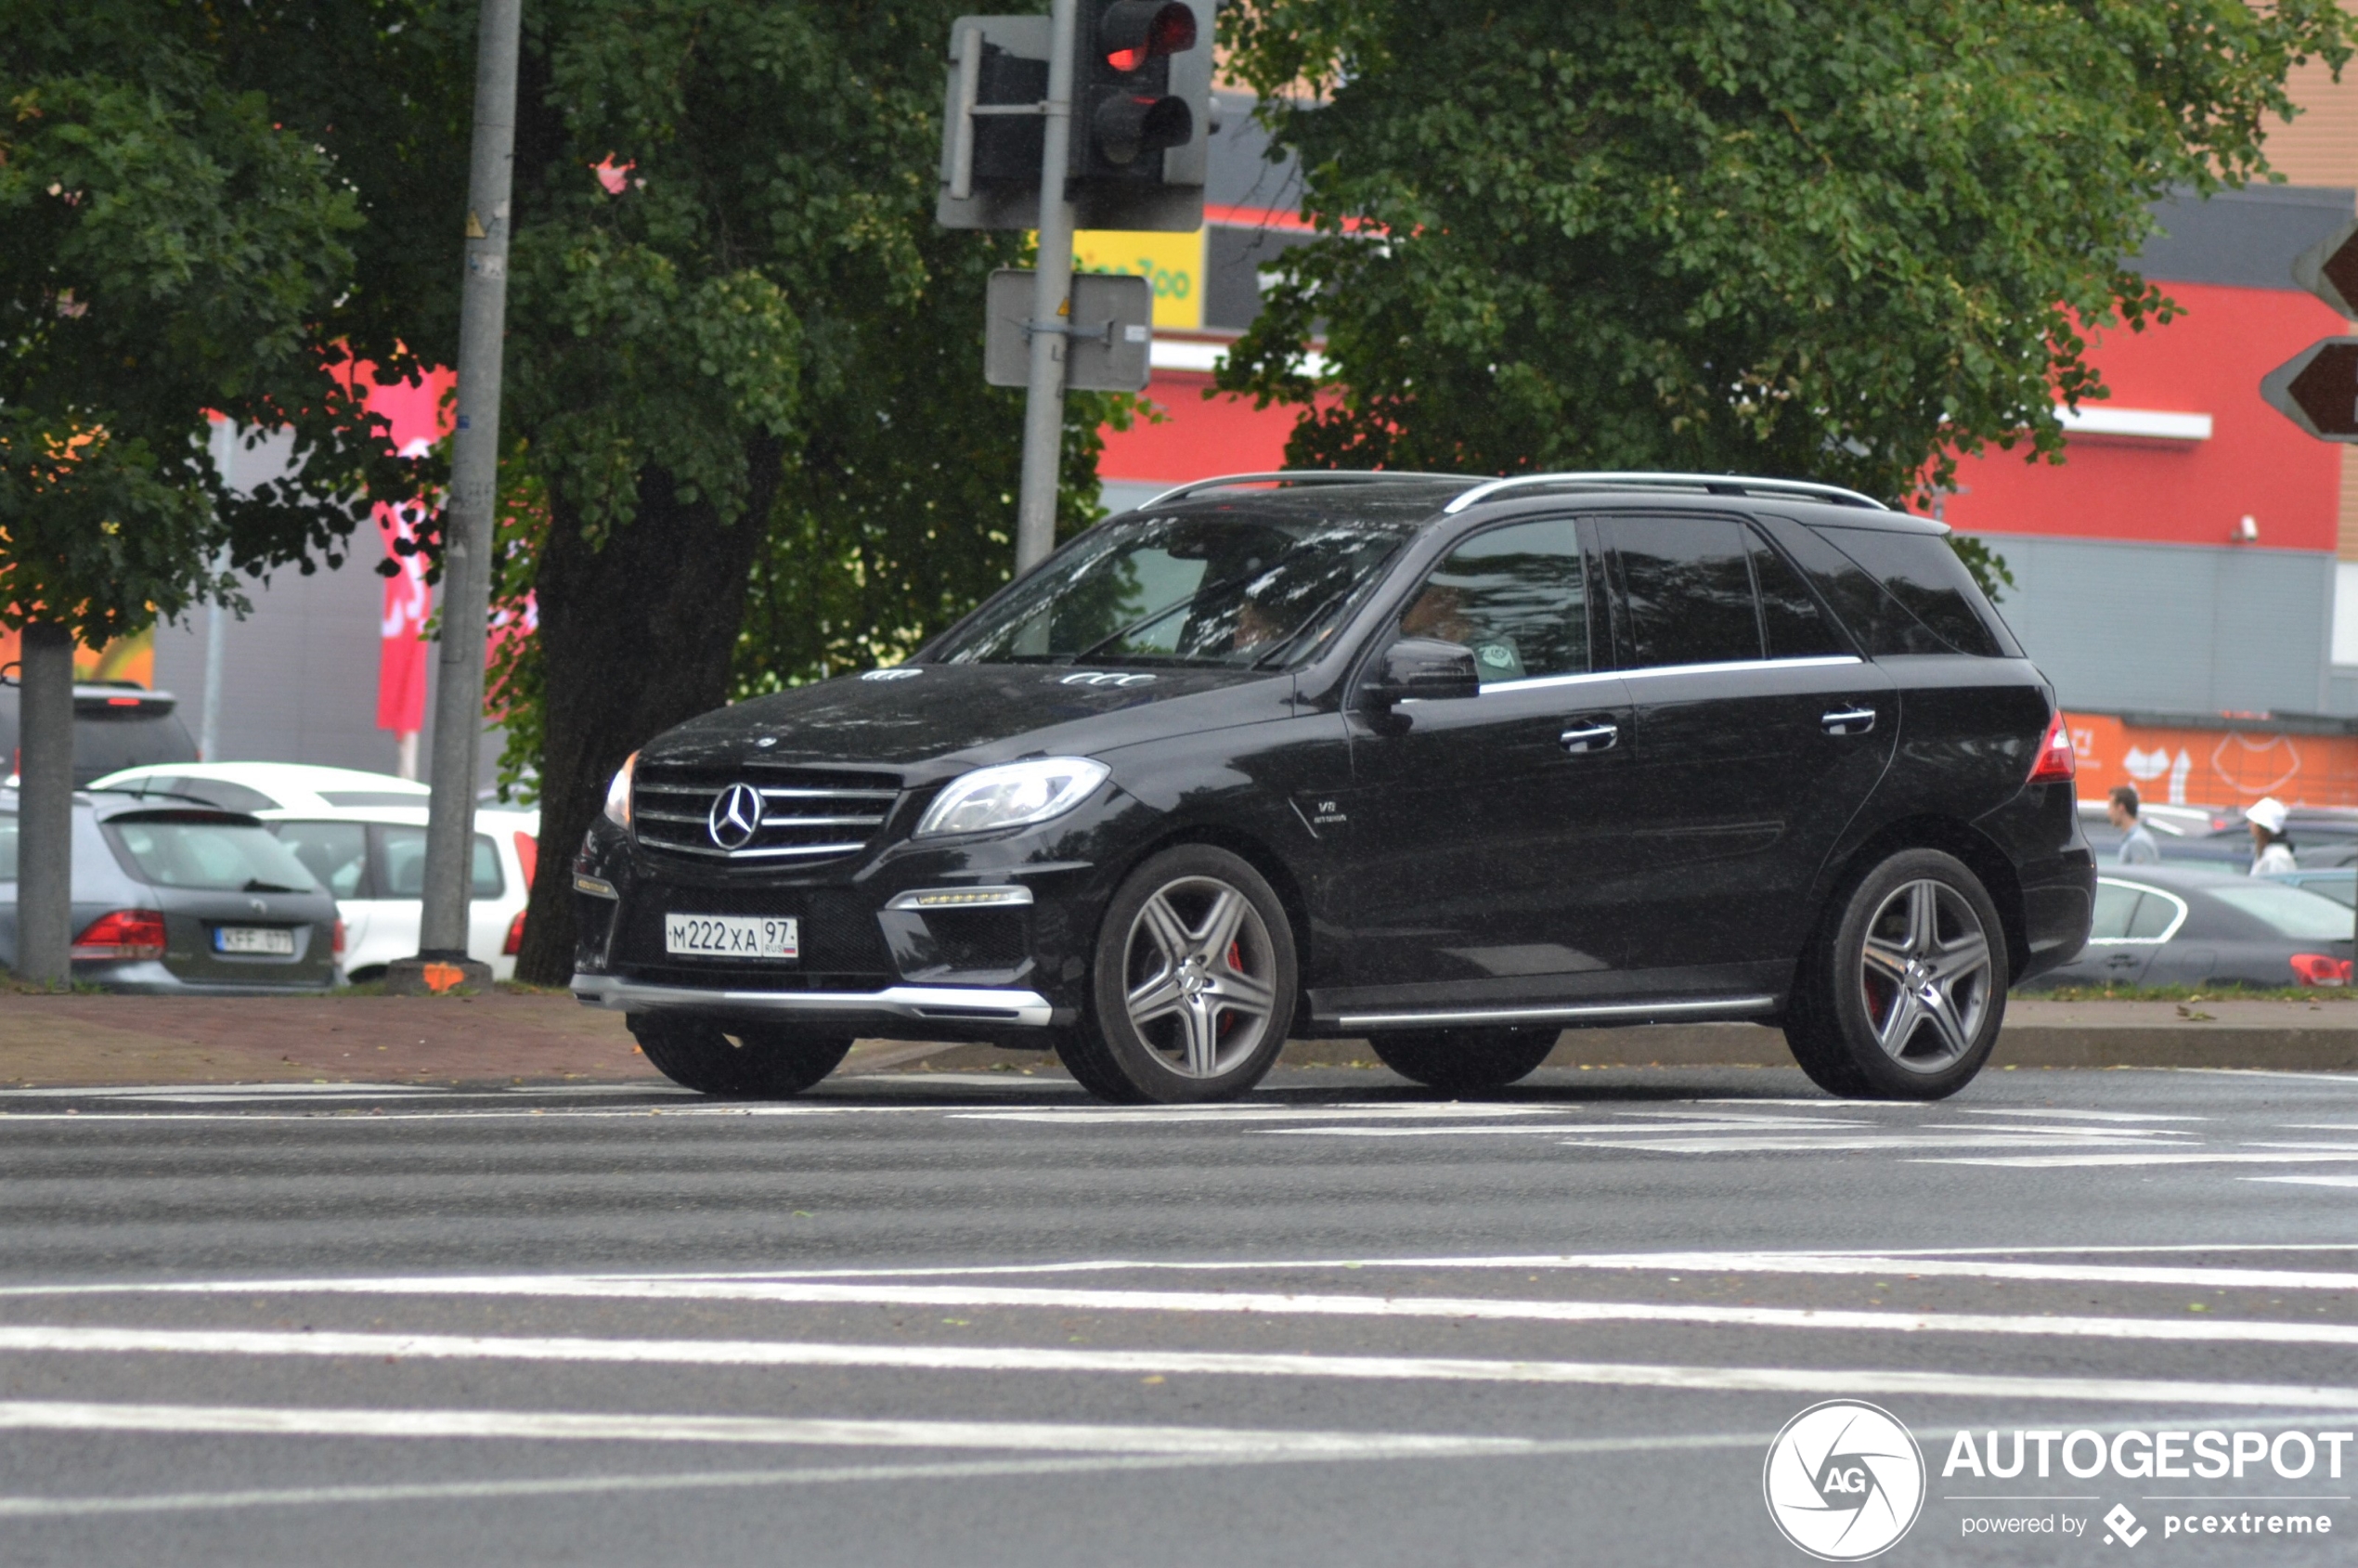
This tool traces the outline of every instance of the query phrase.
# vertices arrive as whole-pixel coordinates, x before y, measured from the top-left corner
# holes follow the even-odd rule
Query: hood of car
[[[1049,665],[925,665],[874,671],[759,697],[706,714],[665,733],[646,748],[647,759],[686,764],[726,764],[743,761],[907,767],[939,759],[970,765],[1026,755],[1067,753],[1085,755],[1191,728],[1214,729],[1285,714],[1293,695],[1293,680],[1288,674],[1249,671]]]

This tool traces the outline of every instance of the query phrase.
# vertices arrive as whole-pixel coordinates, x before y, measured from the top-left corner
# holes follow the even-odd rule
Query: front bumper
[[[577,1000],[587,1005],[628,1012],[681,1012],[752,1020],[841,1025],[873,1021],[988,1029],[1039,1029],[1059,1021],[1047,998],[1030,991],[907,985],[891,986],[876,991],[795,991],[705,989],[640,983],[619,977],[577,973],[570,987]]]

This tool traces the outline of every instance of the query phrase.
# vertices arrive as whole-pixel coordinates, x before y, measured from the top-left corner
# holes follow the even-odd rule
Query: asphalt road
[[[1479,1104],[1443,1101],[1375,1071],[1286,1071],[1243,1106],[1185,1111],[1104,1108],[1057,1079],[941,1074],[834,1081],[795,1104],[732,1107],[632,1086],[467,1092],[318,1085],[0,1094],[0,1563],[895,1565],[1800,1563],[1763,1494],[1771,1437],[1821,1400],[1867,1401],[1912,1431],[1924,1470],[1853,1412],[1803,1425],[1767,1475],[1789,1523],[1838,1556],[1914,1520],[1882,1562],[2351,1562],[2357,1512],[2358,1385],[2358,1078],[2210,1072],[1995,1072],[1937,1107],[1840,1105],[1785,1070],[1553,1071]],[[2057,1461],[2005,1479],[1957,1463],[1960,1428],[1986,1472],[2021,1430]],[[2124,1475],[2170,1432],[2175,1439],[2184,1478]],[[2209,1479],[2185,1458],[2206,1431],[2235,1468]]]

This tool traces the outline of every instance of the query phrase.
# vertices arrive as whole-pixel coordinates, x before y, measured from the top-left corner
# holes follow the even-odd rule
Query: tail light
[[[511,922],[501,951],[503,956],[515,956],[520,953],[527,911],[520,908]]]
[[[538,844],[535,836],[519,830],[512,834],[513,846],[517,853],[523,878],[527,888],[532,884],[537,869]]]
[[[2027,783],[2031,784],[2070,783],[2076,776],[2076,758],[2064,715],[2059,710],[2052,719]]]
[[[346,950],[346,928],[344,923],[339,918],[333,921],[331,938],[331,950],[333,956],[342,957]]]
[[[2352,978],[2352,960],[2316,953],[2295,953],[2288,962],[2300,986],[2334,987],[2348,986]]]
[[[159,912],[140,910],[120,910],[107,914],[90,924],[74,940],[70,953],[73,959],[119,960],[162,959],[165,952],[166,934],[164,916]]]

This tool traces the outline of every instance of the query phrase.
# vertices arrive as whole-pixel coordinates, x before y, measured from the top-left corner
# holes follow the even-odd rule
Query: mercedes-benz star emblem
[[[714,844],[724,850],[733,851],[743,848],[752,840],[760,825],[762,817],[762,800],[759,793],[754,786],[740,783],[730,786],[717,797],[708,815],[708,833]]]

